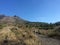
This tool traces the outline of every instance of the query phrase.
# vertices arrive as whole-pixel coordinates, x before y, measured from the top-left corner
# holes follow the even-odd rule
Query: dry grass
[[[39,32],[43,35],[47,35],[45,36],[52,37],[60,35],[58,34],[60,33],[54,30],[39,30]]]
[[[15,30],[13,28],[12,32],[14,32],[19,40],[21,40],[27,45],[41,45],[40,41],[39,41],[37,36],[30,30],[26,29],[22,29],[18,28],[19,29]]]
[[[47,35],[53,32],[53,30],[39,30],[40,33],[44,35]]]
[[[1,45],[4,44],[5,44],[4,41],[5,39],[7,41],[6,45],[9,44],[10,45],[14,44],[12,45],[41,45],[41,43],[38,38],[31,30],[25,29],[26,30],[13,26],[9,27],[8,25],[8,27],[4,27],[0,32],[0,43]],[[2,43],[3,44],[1,44],[1,43]]]

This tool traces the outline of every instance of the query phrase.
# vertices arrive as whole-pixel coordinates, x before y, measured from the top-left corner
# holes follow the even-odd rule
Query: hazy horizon
[[[46,22],[50,23],[50,22],[54,23],[55,22],[60,21],[60,4],[59,6],[60,2],[59,0],[0,0],[0,14],[4,14],[8,16],[11,16],[16,15],[26,20],[34,22]]]

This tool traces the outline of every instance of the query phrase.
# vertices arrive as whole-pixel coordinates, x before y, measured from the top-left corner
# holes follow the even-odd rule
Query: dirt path
[[[60,45],[60,40],[55,39],[46,37],[42,35],[38,35],[38,36],[41,41],[42,45]]]

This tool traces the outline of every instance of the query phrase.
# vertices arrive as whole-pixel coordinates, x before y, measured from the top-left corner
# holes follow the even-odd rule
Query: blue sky
[[[60,21],[60,0],[0,0],[0,14],[4,14],[10,16],[16,15],[21,17],[22,18],[26,20],[38,22],[46,22],[50,23],[51,22],[55,22]]]

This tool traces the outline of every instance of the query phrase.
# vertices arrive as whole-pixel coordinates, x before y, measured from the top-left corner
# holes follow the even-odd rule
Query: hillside
[[[0,15],[0,45],[54,45],[55,44],[55,45],[59,45],[60,44],[59,42],[60,42],[60,40],[57,39],[60,39],[60,22],[52,23],[49,24],[49,23],[45,23],[45,22],[30,22],[30,21],[25,20],[15,15],[15,16],[5,16],[5,15]],[[49,43],[48,43],[49,40]],[[41,36],[41,35],[43,35]],[[51,40],[50,40],[51,39]],[[46,42],[45,41],[46,41]],[[45,42],[45,43],[44,43]],[[58,42],[58,43],[57,42]],[[43,44],[42,43],[43,43]]]
[[[30,30],[26,28],[25,27],[25,23],[29,21],[26,21],[18,17],[14,16],[15,17],[5,16],[1,15],[0,18],[0,45],[41,45],[40,41],[36,35]]]

